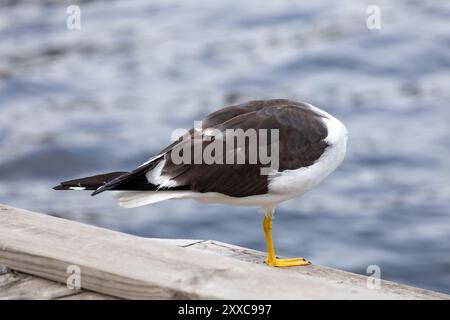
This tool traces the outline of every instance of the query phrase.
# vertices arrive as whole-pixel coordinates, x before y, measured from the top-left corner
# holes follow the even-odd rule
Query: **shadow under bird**
[[[269,266],[283,267],[309,265],[308,261],[302,258],[281,259],[276,256],[272,236],[272,220],[275,208],[281,202],[300,196],[315,187],[341,164],[346,154],[347,131],[344,125],[332,115],[310,104],[283,99],[251,101],[223,108],[207,116],[201,121],[204,135],[213,129],[214,134],[207,139],[198,139],[196,135],[198,128],[194,127],[183,136],[131,172],[114,172],[63,182],[53,189],[58,190],[95,190],[91,195],[96,195],[105,191],[114,191],[120,205],[128,208],[141,206],[171,199],[194,199],[199,201],[259,207],[264,211],[263,227],[267,243],[267,257],[265,261]],[[268,165],[259,158],[255,161],[250,151],[251,147],[246,139],[244,145],[225,142],[224,157],[232,151],[234,160],[240,155],[245,161],[216,161],[212,163],[197,161],[195,147],[199,147],[204,152],[210,144],[227,136],[227,132],[240,129],[244,132],[251,130],[269,132],[277,131],[277,142],[266,140],[267,144],[276,144],[276,157],[277,167],[270,167],[268,174],[261,174]],[[173,160],[189,154],[190,161],[181,162]],[[219,153],[216,148],[214,153]]]

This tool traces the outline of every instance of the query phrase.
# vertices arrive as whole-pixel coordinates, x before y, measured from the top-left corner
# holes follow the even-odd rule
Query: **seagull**
[[[300,196],[315,187],[341,164],[346,154],[347,130],[343,123],[328,113],[308,103],[284,99],[256,100],[225,107],[208,115],[200,122],[201,126],[196,125],[156,155],[130,172],[120,171],[62,182],[54,190],[93,190],[92,196],[113,190],[120,206],[130,208],[146,205],[170,199],[192,199],[206,203],[218,203],[259,208],[264,214],[262,223],[267,245],[266,264],[273,267],[305,266],[311,263],[303,258],[282,259],[276,256],[272,235],[272,223],[275,207],[280,203]],[[255,158],[250,150],[252,146],[250,140],[256,135],[246,134],[240,144],[232,143],[227,139],[229,132],[245,132],[268,133],[264,140],[264,135],[257,136],[257,143],[260,148],[265,145],[270,151],[271,163],[260,157]],[[214,161],[199,161],[211,144],[216,144],[210,154]]]

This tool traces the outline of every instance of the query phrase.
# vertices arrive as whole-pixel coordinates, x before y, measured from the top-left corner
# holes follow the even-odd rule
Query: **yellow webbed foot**
[[[265,263],[270,266],[277,267],[305,266],[311,264],[311,263],[303,258],[280,259],[276,257],[272,237],[272,219],[271,214],[266,214],[263,221],[263,227],[266,239],[267,245],[267,258],[265,259]]]
[[[270,259],[266,258],[265,261],[266,264],[273,267],[284,267],[303,266],[310,265],[311,263],[303,258],[278,259],[280,258]]]

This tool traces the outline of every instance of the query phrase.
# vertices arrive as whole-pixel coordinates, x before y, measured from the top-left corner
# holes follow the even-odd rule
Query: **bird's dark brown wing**
[[[213,128],[225,133],[227,129],[268,129],[279,129],[279,171],[296,169],[312,165],[322,154],[328,145],[324,140],[327,135],[327,130],[319,114],[312,110],[306,105],[301,103],[282,99],[266,100],[252,101],[242,104],[223,108],[207,116],[202,122],[202,129]],[[120,184],[125,183],[130,187],[134,180],[139,181],[161,161],[166,160],[161,174],[177,183],[175,189],[191,190],[198,192],[216,192],[235,197],[242,197],[268,193],[268,175],[261,175],[261,167],[268,167],[259,161],[255,164],[249,164],[248,144],[246,144],[245,164],[195,164],[193,160],[186,163],[176,164],[172,160],[174,150],[185,142],[181,139],[173,143],[161,151],[161,157],[144,165],[125,175],[117,178],[98,189],[94,194],[109,190],[120,190]],[[211,142],[199,141],[202,150]],[[187,133],[193,138],[194,128]]]
[[[274,101],[252,102],[248,104],[225,108],[207,117],[204,123],[208,124],[224,133],[229,129],[240,129],[244,130],[251,129],[279,129],[279,171],[287,170],[310,166],[321,156],[327,146],[324,140],[327,135],[327,130],[322,121],[321,116],[317,114],[308,107],[304,105],[286,100],[278,100]],[[248,144],[246,144],[245,164],[192,164],[193,160],[187,164],[173,164],[171,150],[167,152],[165,165],[161,174],[172,179],[179,185],[189,185],[191,190],[199,192],[216,192],[235,197],[241,197],[268,193],[268,175],[261,175],[261,167],[268,167],[259,161],[255,164],[249,164]],[[203,142],[203,148],[209,143]]]

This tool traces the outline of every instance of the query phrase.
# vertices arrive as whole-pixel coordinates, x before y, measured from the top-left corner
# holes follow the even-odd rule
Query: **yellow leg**
[[[263,226],[267,244],[267,257],[265,263],[270,266],[279,267],[302,266],[309,265],[310,262],[302,258],[282,259],[278,259],[275,254],[274,246],[272,236],[272,217],[266,214],[263,221]]]

